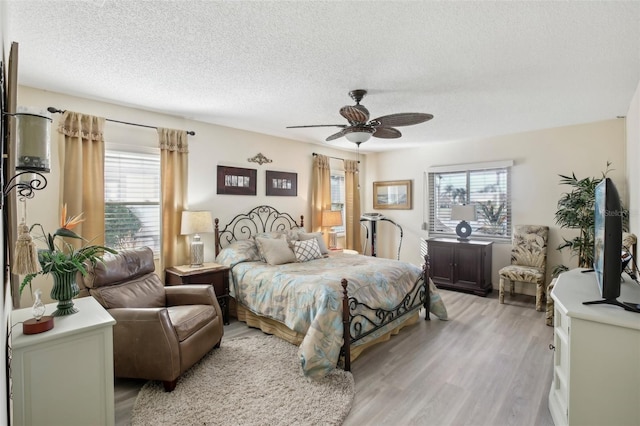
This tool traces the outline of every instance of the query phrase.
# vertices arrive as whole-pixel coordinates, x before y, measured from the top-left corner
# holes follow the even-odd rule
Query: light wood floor
[[[547,401],[551,380],[553,354],[549,347],[553,339],[553,328],[545,325],[544,313],[535,311],[534,297],[517,295],[513,298],[506,297],[504,306],[497,302],[497,290],[485,298],[458,292],[440,290],[450,317],[450,321],[441,321],[432,316],[432,321],[420,321],[386,342],[369,349],[351,365],[356,385],[356,395],[352,409],[345,422],[345,426],[368,425],[519,425],[553,426]],[[120,426],[129,425],[134,401],[143,381],[117,379],[115,385],[116,424]],[[233,320],[226,328],[223,340],[261,332]]]

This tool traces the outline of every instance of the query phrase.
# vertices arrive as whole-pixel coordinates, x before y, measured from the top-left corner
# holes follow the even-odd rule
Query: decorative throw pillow
[[[298,262],[304,262],[316,259],[323,257],[318,244],[317,240],[314,238],[309,240],[303,241],[293,241],[293,251]]]
[[[245,240],[235,241],[221,250],[219,254],[216,258],[216,263],[222,264],[228,266],[233,266],[238,263],[248,261],[257,261],[261,260],[256,244],[253,238]]]
[[[299,235],[302,234],[306,233],[306,230],[303,228],[294,228],[283,231],[283,234],[287,236],[287,237],[290,242],[297,241],[299,240]]]
[[[441,320],[448,320],[448,314],[445,306],[437,289],[429,277],[429,286],[431,293],[430,302],[430,306],[429,311],[435,315]]]
[[[264,260],[267,263],[271,265],[276,265],[296,262],[296,257],[288,244],[286,237],[283,236],[277,239],[256,237],[255,239],[260,255]]]
[[[299,233],[298,237],[300,241],[304,241],[313,239],[317,239],[318,245],[322,254],[325,255],[329,253],[329,251],[327,248],[323,238],[323,234],[320,232],[317,232],[313,233]]]

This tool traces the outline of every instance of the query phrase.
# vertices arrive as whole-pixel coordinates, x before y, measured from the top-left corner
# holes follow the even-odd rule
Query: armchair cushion
[[[110,286],[124,282],[130,283],[132,279],[140,277],[155,271],[155,267],[153,259],[153,253],[151,249],[147,247],[142,247],[133,249],[124,250],[115,255],[108,253],[104,255],[104,262],[98,263],[92,268],[88,272],[87,276],[83,279],[84,285],[88,288],[96,288],[104,286]]]
[[[545,273],[544,269],[531,266],[509,265],[499,270],[499,275],[513,281],[536,283],[544,283],[545,277]]]
[[[130,281],[110,286],[103,286],[91,289],[90,294],[107,309],[120,308],[157,308],[166,306],[165,288],[158,276],[153,272],[142,277],[134,279]]]
[[[210,305],[188,305],[184,306],[174,306],[167,308],[170,319],[173,326],[178,337],[178,341],[182,342],[206,325],[212,322],[216,316],[216,311],[214,307]]]

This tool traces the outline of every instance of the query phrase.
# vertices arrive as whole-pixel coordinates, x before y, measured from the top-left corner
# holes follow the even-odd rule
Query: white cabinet
[[[592,272],[582,273],[579,268],[560,275],[551,293],[554,303],[554,364],[553,379],[549,395],[549,408],[555,425],[640,425],[640,314],[626,311],[619,307],[608,305],[583,305],[583,302],[600,299],[595,276]],[[625,275],[626,281],[622,283],[621,296],[617,300],[640,303],[640,286]]]
[[[73,300],[80,312],[67,316],[54,318],[54,328],[44,333],[29,335],[23,335],[21,322],[32,317],[31,308],[14,310],[11,315],[12,330],[11,345],[12,354],[11,369],[13,404],[13,425],[81,425],[114,425],[113,325],[115,321],[92,296]],[[46,316],[55,310],[55,303],[47,305]]]

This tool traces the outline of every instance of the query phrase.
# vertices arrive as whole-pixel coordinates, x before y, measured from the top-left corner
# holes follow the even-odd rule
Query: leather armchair
[[[167,392],[175,388],[179,376],[197,362],[213,348],[219,347],[223,334],[223,316],[212,285],[189,285],[165,287],[156,273],[152,251],[147,247],[120,251],[117,255],[104,255],[104,262],[88,268],[88,274],[83,277],[79,274],[78,283],[82,293],[92,295],[117,320],[114,329],[114,371],[116,377],[133,378],[162,381]]]

